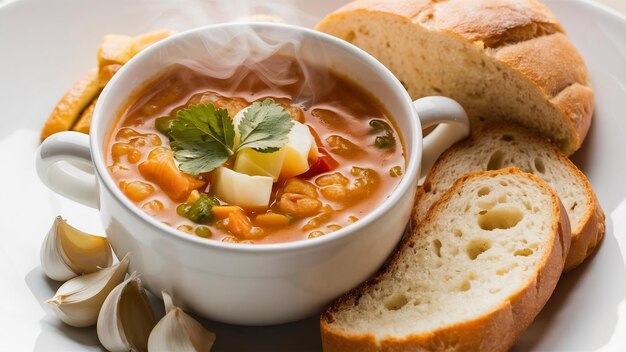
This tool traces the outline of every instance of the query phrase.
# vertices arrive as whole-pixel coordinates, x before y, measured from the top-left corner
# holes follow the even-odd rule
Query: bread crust
[[[92,69],[71,88],[65,94],[61,100],[57,104],[51,113],[48,119],[45,123],[41,133],[41,139],[42,141],[50,135],[59,132],[69,130],[73,125],[82,112],[92,101],[100,91],[98,84],[98,69]]]
[[[536,276],[500,305],[491,311],[478,318],[438,329],[429,333],[410,335],[404,338],[385,338],[378,342],[373,334],[356,335],[333,329],[332,324],[332,314],[351,302],[379,280],[381,274],[391,269],[405,251],[411,238],[420,234],[416,231],[402,241],[398,250],[376,276],[339,298],[321,315],[320,324],[323,350],[327,352],[340,351],[345,352],[356,351],[506,351],[511,348],[524,331],[529,326],[545,304],[555,288],[562,271],[570,246],[570,224],[564,208],[556,194],[539,178],[531,174],[524,173],[514,167],[500,170],[479,172],[466,175],[460,178],[431,208],[423,222],[430,221],[441,205],[447,202],[461,185],[469,179],[487,175],[518,174],[530,179],[551,195],[553,218],[559,219],[553,223],[551,243],[540,263]]]
[[[586,196],[592,203],[588,210],[583,217],[580,226],[571,229],[571,248],[563,272],[569,272],[581,264],[594,250],[604,237],[605,231],[605,215],[589,181],[573,162],[560,152],[558,148],[550,143],[546,144],[563,164],[584,184]],[[444,152],[437,160],[425,178],[424,185],[430,184],[440,173],[439,168],[460,151],[469,147],[484,134],[488,133],[493,130],[514,130],[524,135],[529,131],[522,127],[502,122],[496,122],[485,126],[473,132],[470,138],[457,143]],[[415,205],[420,204],[426,192],[421,185],[416,192]],[[424,216],[416,205],[412,221],[414,225]]]
[[[98,100],[97,96],[84,110],[81,114],[78,120],[72,128],[73,131],[81,132],[82,133],[89,134],[90,127],[91,121],[96,104]]]
[[[587,134],[593,113],[594,101],[593,92],[589,85],[588,71],[582,57],[568,39],[562,26],[547,7],[535,0],[450,0],[446,1],[426,0],[398,0],[392,1],[370,0],[358,0],[346,5],[328,16],[319,23],[316,28],[322,31],[334,21],[355,12],[369,14],[378,13],[396,17],[401,21],[423,27],[430,31],[446,32],[483,49],[485,54],[530,81],[561,114],[570,136],[567,140],[555,141],[566,155],[570,155],[580,147]]]

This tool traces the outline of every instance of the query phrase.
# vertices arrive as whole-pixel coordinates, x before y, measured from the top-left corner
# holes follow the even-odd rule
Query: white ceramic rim
[[[193,243],[200,246],[211,247],[238,252],[252,253],[283,252],[320,246],[336,241],[368,226],[375,220],[387,213],[393,205],[400,201],[402,197],[414,195],[408,193],[412,184],[418,177],[422,154],[422,135],[421,124],[411,98],[398,79],[381,63],[368,53],[350,43],[324,33],[303,27],[285,24],[249,22],[237,22],[210,25],[193,29],[173,35],[149,47],[137,55],[121,68],[106,86],[100,95],[99,102],[107,101],[109,93],[116,83],[125,73],[132,63],[159,50],[170,42],[179,40],[213,28],[242,27],[283,29],[290,31],[298,31],[305,35],[316,37],[319,40],[338,47],[348,54],[364,61],[380,76],[388,81],[395,94],[404,97],[404,103],[409,105],[406,110],[413,112],[409,123],[411,130],[401,133],[406,146],[411,142],[415,150],[409,156],[402,179],[387,199],[359,221],[327,235],[311,239],[264,244],[231,243],[191,236],[164,224],[143,212],[125,196],[117,186],[105,165],[104,155],[96,142],[98,138],[90,137],[90,151],[93,164],[102,184],[135,216],[160,230],[170,234],[172,238]],[[90,136],[99,136],[99,123],[93,123],[100,119],[102,104],[97,104],[90,130]],[[109,131],[104,134],[105,142]],[[405,157],[408,152],[405,146]],[[111,128],[110,123],[106,128]]]

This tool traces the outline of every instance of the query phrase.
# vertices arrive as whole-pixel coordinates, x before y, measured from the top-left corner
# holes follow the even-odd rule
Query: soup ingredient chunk
[[[213,183],[211,187],[211,192],[227,203],[246,208],[267,208],[271,196],[273,181],[272,177],[264,176],[252,176],[234,171],[225,167],[221,167],[214,171],[213,178]]]
[[[290,214],[297,217],[305,217],[317,214],[322,208],[322,204],[318,199],[317,188],[309,182],[296,178],[292,178],[286,182],[281,196],[278,203],[279,209],[284,213]]]
[[[212,171],[224,164],[229,158],[245,148],[250,148],[262,153],[272,153],[277,151],[288,141],[287,136],[293,124],[287,112],[280,106],[268,99],[253,104],[245,111],[236,129],[226,109],[217,109],[211,104],[204,104],[192,105],[187,108],[178,111],[175,118],[169,124],[169,131],[165,131],[170,140],[170,145],[174,151],[174,156],[180,164],[180,170],[193,175]]]
[[[362,157],[364,150],[349,140],[341,136],[337,135],[332,135],[326,139],[331,152],[335,154],[340,155],[346,158],[354,159]]]
[[[375,134],[379,135],[375,138],[374,145],[377,147],[382,149],[389,148],[395,148],[396,142],[393,130],[391,126],[387,122],[378,119],[374,119],[369,122],[369,124]]]
[[[261,153],[249,148],[241,150],[237,155],[233,169],[238,172],[254,176],[267,176],[272,177],[274,183],[277,181],[280,175],[286,155],[286,148],[281,148],[280,150],[273,153]]]
[[[194,177],[179,170],[175,163],[171,150],[164,147],[157,147],[150,152],[147,160],[140,164],[138,168],[142,176],[147,180],[156,184],[172,199],[176,201],[184,201],[192,191],[204,185],[203,181],[199,180]]]
[[[317,160],[317,146],[308,126],[304,124],[294,121],[294,124],[288,136],[288,141],[285,146],[286,152],[285,160],[281,172],[281,177],[287,178],[302,174],[309,169],[309,156],[312,156],[313,162]]]
[[[203,193],[199,195],[198,199],[191,203],[184,203],[179,205],[176,210],[179,215],[183,216],[196,223],[203,224],[207,224],[213,220],[213,207],[220,205],[219,201],[214,198],[210,197],[206,194]]]
[[[154,193],[155,189],[151,184],[141,181],[133,181],[131,182],[121,181],[119,185],[120,189],[125,193],[127,197],[134,201],[141,201],[145,199],[153,193]]]
[[[244,149],[239,152],[235,165],[235,170],[252,175],[264,175],[273,177],[276,182],[279,177],[286,178],[292,177],[306,172],[309,168],[309,160],[314,162],[317,157],[317,147],[314,138],[307,125],[294,120],[292,126],[287,136],[284,146],[274,153],[263,153],[248,149]],[[239,129],[240,123],[245,116],[255,106],[254,104],[249,108],[242,110],[234,117],[233,122],[235,126],[235,144],[239,144]]]
[[[331,174],[318,177],[315,181],[317,185],[321,187],[320,193],[328,200],[343,203],[349,202],[369,196],[377,188],[380,183],[380,178],[374,169],[355,167],[351,167],[350,174],[353,178],[352,182],[344,175],[338,172]]]

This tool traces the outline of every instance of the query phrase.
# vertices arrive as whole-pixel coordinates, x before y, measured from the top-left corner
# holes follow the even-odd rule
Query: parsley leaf
[[[288,112],[279,105],[268,99],[253,104],[246,110],[239,124],[240,142],[235,149],[234,144],[235,129],[232,121],[225,109],[215,109],[214,104],[205,104],[191,105],[187,108],[179,110],[174,117],[165,117],[157,119],[155,123],[157,128],[170,139],[170,144],[181,171],[194,175],[211,171],[219,167],[238,151],[245,148],[252,148],[257,151],[265,153],[275,152],[287,142],[287,137],[293,123]]]
[[[288,112],[270,99],[267,99],[262,102],[256,102],[247,109],[239,125],[240,143],[236,149],[251,148],[259,152],[266,153],[276,152],[281,147],[289,141],[287,137],[293,125],[293,123]]]
[[[174,157],[180,163],[179,170],[194,175],[211,171],[226,162],[229,157],[234,154],[233,148],[234,138],[234,126],[225,109],[217,109],[211,104],[199,104],[190,106],[177,112],[175,118],[171,121],[167,135],[170,139],[170,145],[174,152]]]

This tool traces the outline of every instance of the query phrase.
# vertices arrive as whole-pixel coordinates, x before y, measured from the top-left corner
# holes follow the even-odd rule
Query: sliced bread
[[[605,216],[587,178],[583,173],[552,144],[535,133],[520,127],[504,123],[495,123],[474,132],[471,138],[458,143],[441,155],[429,172],[423,186],[418,190],[414,215],[414,224],[425,218],[428,210],[456,180],[465,174],[472,172],[498,169],[508,167],[516,167],[526,172],[535,174],[552,187],[560,198],[570,219],[572,236],[572,243],[565,267],[565,272],[573,269],[585,260],[593,251],[605,235]]]
[[[561,274],[570,243],[569,221],[556,195],[539,177],[511,168],[502,170],[476,173],[461,178],[431,209],[426,217],[401,244],[397,252],[378,275],[338,299],[321,317],[322,342],[324,351],[506,351],[511,347],[540,311],[552,293]]]
[[[588,73],[584,61],[567,37],[562,26],[548,8],[535,0],[359,0],[348,4],[328,16],[317,25],[317,29],[348,41],[370,53],[390,69],[404,85],[414,99],[431,95],[444,95],[456,100],[467,110],[473,130],[486,121],[499,120],[511,120],[541,132],[559,146],[566,155],[570,155],[580,147],[588,131],[594,107],[594,94],[589,85]]]

